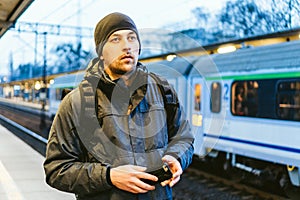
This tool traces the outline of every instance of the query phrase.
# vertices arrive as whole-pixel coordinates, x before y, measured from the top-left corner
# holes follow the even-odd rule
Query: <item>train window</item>
[[[216,82],[213,82],[211,86],[211,112],[217,113],[220,112],[221,108],[221,87],[220,83]]]
[[[257,116],[258,110],[258,91],[259,85],[257,81],[237,81],[232,84],[231,91],[232,91],[231,106],[231,111],[233,115],[244,116],[250,116],[254,117]]]
[[[72,90],[74,89],[73,87],[70,87],[66,88],[57,88],[55,91],[55,99],[59,101],[62,100],[62,99],[66,94],[67,93]],[[66,92],[67,90],[68,92]]]
[[[300,80],[291,80],[289,81],[283,81],[278,84],[277,91],[277,107],[276,105],[278,118],[288,120],[293,120],[300,121]]]
[[[61,100],[61,95],[62,93],[60,88],[57,88],[55,91],[55,100]]]
[[[62,90],[61,99],[61,100],[70,92],[74,89],[69,88],[65,88]]]
[[[195,84],[194,91],[194,108],[196,111],[200,111],[201,109],[201,85],[199,84]]]

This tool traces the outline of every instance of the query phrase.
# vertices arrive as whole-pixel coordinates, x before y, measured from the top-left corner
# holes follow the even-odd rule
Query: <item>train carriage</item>
[[[260,174],[264,169],[255,169],[251,164],[247,165],[237,162],[236,156],[242,156],[246,158],[252,158],[282,165],[287,166],[292,184],[300,186],[299,170],[300,162],[300,58],[300,41],[277,44],[245,49],[241,49],[235,52],[228,54],[222,54],[207,56],[213,62],[203,62],[203,58],[195,63],[195,69],[190,73],[189,80],[195,89],[197,84],[206,85],[206,90],[203,90],[203,122],[202,135],[198,141],[201,145],[201,150],[197,150],[195,153],[201,156],[210,155],[216,155],[216,152],[225,152],[227,158],[233,166],[248,170]],[[192,96],[189,102],[194,102],[198,92],[194,91]],[[199,125],[192,120],[194,127]],[[190,107],[193,111],[195,116],[195,108]],[[199,73],[204,77],[199,79]]]
[[[82,71],[76,73],[63,75],[60,76],[55,78],[53,83],[50,85],[49,90],[49,114],[51,118],[55,118],[54,117],[57,111],[62,98],[63,92],[63,90],[68,89],[72,90],[73,89],[78,86],[79,83],[83,80],[84,72]]]

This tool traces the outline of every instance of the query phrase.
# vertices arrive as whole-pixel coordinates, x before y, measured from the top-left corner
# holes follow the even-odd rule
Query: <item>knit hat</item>
[[[138,31],[135,24],[131,18],[124,14],[116,12],[115,12],[106,16],[100,20],[96,26],[94,33],[94,38],[96,47],[96,51],[99,56],[102,54],[102,50],[104,45],[107,41],[110,35],[114,33],[115,31],[128,29],[133,31],[136,33],[140,48],[139,51],[140,54],[141,45],[139,36]]]

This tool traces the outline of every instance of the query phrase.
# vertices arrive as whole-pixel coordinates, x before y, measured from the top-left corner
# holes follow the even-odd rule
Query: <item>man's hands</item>
[[[143,167],[132,165],[124,165],[115,168],[111,168],[110,174],[110,178],[113,185],[120,189],[133,193],[145,193],[149,191],[149,190],[153,190],[156,188],[155,187],[145,183],[139,179],[147,179],[155,181],[157,181],[157,177],[152,175],[145,172],[146,168],[147,167]]]
[[[147,167],[143,167],[134,165],[123,165],[115,168],[111,168],[110,174],[110,178],[113,185],[120,189],[133,193],[145,193],[151,190],[155,190],[155,186],[145,183],[140,179],[148,179],[153,181],[157,181],[159,179],[155,176],[145,172]],[[168,185],[172,188],[180,179],[180,177],[183,172],[180,164],[178,160],[172,156],[167,155],[162,158],[162,161],[168,164],[173,174],[172,178],[161,183],[162,187]]]
[[[162,159],[162,161],[168,164],[173,174],[173,176],[172,178],[161,183],[162,186],[170,185],[168,186],[173,187],[180,179],[181,174],[183,173],[181,165],[177,159],[172,156],[168,155],[165,155]]]

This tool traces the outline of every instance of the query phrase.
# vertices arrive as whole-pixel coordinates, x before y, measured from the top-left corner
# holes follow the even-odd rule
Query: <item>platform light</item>
[[[35,85],[35,89],[38,90],[40,90],[41,86],[41,83],[38,81],[36,81]]]
[[[52,83],[53,85],[55,81],[52,79],[48,82],[52,85]]]
[[[217,52],[220,54],[228,53],[236,51],[236,47],[232,45],[233,46],[229,46],[219,47],[217,50]]]
[[[171,54],[167,56],[166,59],[166,60],[170,62],[177,57],[175,54]]]

